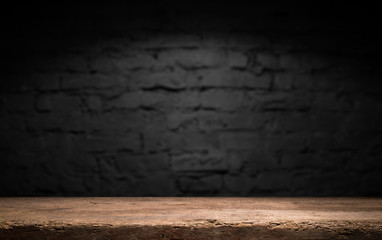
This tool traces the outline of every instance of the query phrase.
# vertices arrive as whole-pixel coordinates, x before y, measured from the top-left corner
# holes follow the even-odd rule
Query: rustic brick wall
[[[143,6],[124,7],[117,5],[111,7],[53,8],[48,13],[30,14],[26,6],[22,13],[26,15],[7,28],[8,38],[2,46],[6,62],[1,73],[0,123],[1,196],[55,195],[114,195],[129,196],[148,195],[181,196],[186,195],[275,196],[322,196],[381,195],[382,169],[382,101],[380,53],[377,40],[364,21],[352,21],[346,16],[339,19],[325,8],[303,8],[261,5],[248,9],[225,6],[215,9],[212,5],[197,11],[186,6],[168,10],[165,6],[157,5],[148,10]]]

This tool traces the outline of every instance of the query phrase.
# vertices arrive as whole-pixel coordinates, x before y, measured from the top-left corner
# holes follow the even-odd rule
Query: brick
[[[290,154],[284,153],[281,157],[281,166],[286,169],[293,170],[299,169],[298,170],[314,169],[312,164],[315,159],[314,158],[314,154],[304,154],[288,153]]]
[[[51,100],[51,96],[49,95],[43,94],[45,95],[39,95],[35,97],[35,107],[38,112],[48,112],[52,110],[53,109]]]
[[[246,86],[247,86],[260,89],[268,90],[271,86],[272,79],[271,75],[263,74],[259,76],[256,76],[251,82],[247,82],[243,85]]]
[[[5,99],[2,95],[0,98],[0,114],[4,114],[6,112],[5,103]]]
[[[248,196],[250,193],[253,187],[254,179],[244,174],[236,175],[235,175],[228,174],[224,176],[224,184],[226,187],[231,193],[238,194],[241,196]]]
[[[294,80],[295,76],[289,73],[279,73],[275,75],[274,81],[274,85],[273,87],[278,90],[289,90],[293,89],[294,85]]]
[[[368,148],[369,144],[373,141],[371,133],[362,131],[363,132],[343,132],[341,135],[337,135],[334,139],[334,137],[327,139],[333,142],[335,141],[335,145],[331,146],[333,147],[331,148],[352,150],[360,149],[364,149]],[[381,140],[379,139],[377,138],[377,140]]]
[[[337,79],[338,87],[339,88],[343,91],[345,92],[358,93],[365,88],[365,87],[362,80],[360,80],[364,78],[364,76],[359,76],[359,72],[358,74],[354,72],[346,72],[345,74],[344,72],[342,77]],[[370,85],[375,88],[376,87],[375,84],[368,84],[366,85]]]
[[[202,39],[198,36],[194,34],[168,33],[164,35],[151,36],[151,34],[140,33],[136,33],[134,39],[131,43],[131,48],[144,49],[155,49],[159,47],[163,49],[174,48],[195,48],[200,47],[202,43]]]
[[[266,49],[271,47],[271,42],[267,37],[258,35],[242,34],[238,33],[237,35],[233,34],[229,36],[227,36],[227,41],[230,47],[231,46],[238,46],[242,49],[244,50],[255,49]]]
[[[78,195],[86,191],[85,187],[82,183],[82,178],[78,176],[68,176],[64,178],[61,178],[58,182],[57,186],[50,186],[50,191],[47,192],[51,192],[53,191],[52,188],[57,188],[62,189],[63,192],[68,195],[75,196],[73,195]]]
[[[136,161],[141,161],[144,166],[146,170],[149,174],[161,173],[161,172],[165,173],[170,171],[170,160],[168,154],[163,153],[159,153],[157,154],[149,154],[137,157]]]
[[[201,107],[201,101],[200,97],[201,93],[197,91],[186,91],[176,95],[170,105],[176,108],[183,109],[194,109],[200,107]]]
[[[112,165],[115,169],[116,175],[112,177],[125,178],[130,178],[130,174],[137,178],[143,178],[152,175],[160,173],[165,173],[170,171],[170,162],[167,154],[159,153],[140,155],[123,154],[119,153],[118,155],[112,155],[109,165]]]
[[[257,130],[265,128],[265,124],[266,124],[269,118],[266,114],[262,113],[263,114],[260,114],[256,112],[252,112],[240,111],[242,112],[237,112],[233,114],[228,115],[224,115],[220,117],[222,122],[223,122],[226,129],[241,130],[245,129],[250,130]]]
[[[353,105],[354,105],[353,109],[367,114],[368,113],[382,112],[382,101],[375,97],[372,97],[372,95],[361,94],[359,93],[357,94],[348,96],[351,97],[354,102]]]
[[[200,101],[201,106],[206,108],[210,108],[228,111],[236,110],[242,106],[243,99],[243,95],[241,92],[235,91],[228,91],[212,90],[210,91],[202,92],[199,97],[198,101]]]
[[[382,169],[382,162],[378,160],[381,157],[379,153],[376,154],[372,156],[369,156],[365,158],[360,154],[350,154],[345,157],[347,158],[343,158],[340,160],[345,160],[347,165],[347,169],[350,171],[358,171],[362,172],[375,171],[381,171]],[[379,145],[377,149],[381,149]],[[380,141],[380,139],[377,140]]]
[[[101,195],[102,189],[101,191],[102,187],[100,187],[106,183],[103,183],[100,176],[98,175],[89,175],[91,176],[86,176],[82,177],[82,183],[84,186],[88,195],[92,195],[93,196],[97,195]],[[118,192],[121,193],[122,191]]]
[[[228,39],[231,36],[227,36],[227,34],[214,32],[205,32],[207,33],[203,33],[200,38],[201,46],[204,48],[227,48],[231,46]]]
[[[91,176],[98,173],[99,169],[98,163],[96,158],[93,156],[86,154],[72,154],[68,160],[66,162],[66,168],[70,175],[79,176],[83,177],[86,176]]]
[[[330,185],[332,187],[330,188],[324,188],[322,191],[323,195],[332,195],[336,194],[347,195],[352,195],[353,190],[355,186],[359,187],[359,181],[360,180],[355,177],[354,173],[345,172],[341,170],[342,171],[335,171],[325,172],[316,175],[317,179],[316,181],[322,186],[326,186]]]
[[[133,70],[140,69],[153,69],[162,68],[166,67],[166,63],[163,61],[157,61],[150,52],[146,51],[135,50],[131,50],[126,52],[121,55],[112,56],[102,55],[95,56],[90,59],[89,63],[92,70],[102,73],[108,74],[112,74],[116,73],[121,74],[126,74]]]
[[[324,111],[318,111],[316,112],[311,114],[312,122],[312,129],[313,131],[322,132],[337,132],[344,128],[346,126],[346,122],[352,117],[348,116],[344,117],[338,114]]]
[[[281,168],[280,167],[277,157],[269,151],[268,151],[264,148],[260,148],[258,149],[253,149],[244,151],[236,152],[236,155],[242,159],[241,161],[244,163],[243,169],[243,173],[245,173],[251,176],[256,176],[258,173],[266,171],[275,171]]]
[[[274,134],[267,137],[268,149],[271,151],[293,152],[297,152],[301,151],[306,148],[307,142],[307,137],[305,134],[301,133],[297,134],[298,133],[293,133],[291,134]]]
[[[99,115],[86,117],[82,117],[84,125],[83,124],[83,129],[89,131],[89,132],[94,131],[98,131],[102,134],[113,135],[120,135],[133,130],[141,129],[148,124],[147,116],[144,112],[140,111],[128,112],[130,111],[123,111],[121,112],[110,112]]]
[[[192,84],[188,80],[186,77],[186,72],[179,69],[176,69],[175,71],[141,72],[137,72],[130,75],[129,83],[129,87],[148,88],[163,87],[173,89],[177,89],[184,88]]]
[[[188,194],[186,193],[201,194],[210,194],[219,192],[222,188],[223,179],[221,175],[213,174],[215,175],[201,176],[200,178],[188,177],[180,177],[178,181],[179,183],[180,189],[183,193]]]
[[[301,59],[294,55],[286,54],[288,55],[281,55],[280,58],[280,67],[287,70],[298,70],[302,71],[301,64]]]
[[[355,103],[353,97],[345,93],[340,93],[337,98],[338,102],[337,101],[338,107],[338,111],[343,112],[350,112],[354,110],[355,108]],[[382,105],[377,103],[376,106],[376,110],[379,111],[381,111],[378,109],[382,109]]]
[[[299,92],[287,92],[261,93],[253,92],[246,94],[247,98],[247,104],[253,108],[258,108],[262,110],[269,111],[276,111],[299,110],[309,110],[312,106],[311,100],[312,96],[305,92]]]
[[[134,109],[139,107],[143,105],[144,97],[144,93],[140,92],[128,92],[114,99],[107,101],[105,105],[106,109]]]
[[[31,83],[31,79],[29,75],[24,73],[23,74],[19,73],[21,74],[10,74],[6,75],[4,80],[0,82],[0,88],[2,92],[3,93],[11,91],[12,92],[22,92],[29,91],[33,89],[33,85]]]
[[[196,130],[198,127],[201,120],[200,119],[199,113],[191,112],[184,112],[175,111],[171,112],[168,112],[166,118],[166,123],[168,128],[171,129],[192,129]]]
[[[305,196],[311,193],[312,189],[315,193],[316,196],[322,196],[325,188],[318,180],[317,175],[316,177],[317,172],[313,170],[300,170],[292,175],[290,180],[291,186],[295,195],[300,196]]]
[[[2,147],[0,156],[2,160],[3,167],[1,171],[2,174],[4,174],[2,177],[5,175],[9,177],[13,177],[15,172],[22,172],[26,176],[30,177],[34,175],[36,173],[32,173],[38,164],[38,161],[34,160],[33,158],[40,156],[41,158],[41,155],[37,152],[34,153],[25,151],[20,151],[13,153],[4,151]],[[10,139],[8,134],[7,138]],[[24,139],[20,139],[20,140],[25,141]],[[20,150],[22,150],[21,147]]]
[[[120,154],[114,158],[113,164],[115,169],[116,175],[111,177],[124,178],[129,178],[133,177],[140,178],[147,177],[148,175],[144,162],[138,157],[125,154]]]
[[[246,93],[245,105],[249,107],[251,110],[253,109],[272,110],[284,110],[291,106],[287,103],[291,100],[291,95],[288,93],[282,92],[268,93],[248,92],[250,93]]]
[[[39,144],[41,144],[44,152],[49,154],[47,158],[54,158],[61,159],[56,161],[52,161],[46,164],[50,164],[58,170],[60,167],[65,168],[65,164],[66,160],[70,159],[70,156],[77,153],[82,154],[79,150],[79,152],[73,151],[74,144],[73,136],[67,133],[58,134],[53,132],[54,133],[47,133],[39,137]]]
[[[81,110],[81,100],[78,96],[74,96],[63,94],[54,94],[56,95],[51,95],[51,102],[53,106],[53,112],[62,114],[65,113],[70,114],[79,113]]]
[[[315,95],[315,98],[313,103],[313,107],[318,109],[320,110],[324,110],[333,111],[338,110],[338,100],[337,93],[335,92],[328,92],[324,93],[320,93]]]
[[[89,70],[87,55],[83,54],[64,54],[66,55],[59,56],[56,61],[57,67],[58,69],[80,72],[88,72]]]
[[[186,132],[179,132],[175,134],[170,134],[169,137],[169,145],[171,150],[176,151],[183,151],[188,150],[186,151],[207,150],[212,150],[217,148],[217,142],[215,134],[209,133],[190,132],[184,131]]]
[[[256,61],[260,64],[266,69],[277,69],[279,68],[279,64],[277,56],[274,55],[276,54],[268,53],[257,53],[256,56]]]
[[[320,154],[316,153],[290,154],[286,153],[281,156],[281,166],[286,169],[295,170],[308,170],[325,171],[329,171],[332,169],[342,168],[344,160],[345,160],[349,157],[348,154],[339,152],[340,153],[326,153]]]
[[[145,126],[141,129],[145,131],[148,130],[148,131],[155,130],[167,130],[166,125],[166,117],[164,112],[158,111],[141,111],[144,116],[145,116],[146,120]]]
[[[178,50],[170,50],[159,53],[158,58],[159,62],[167,63],[167,65],[172,66],[178,65],[186,69],[211,68],[218,67],[224,64],[226,60],[226,55],[224,51],[205,49],[186,50],[182,50],[176,49]]]
[[[101,98],[102,97],[96,96],[87,96],[85,99],[87,109],[89,109],[91,111],[102,111],[103,109],[103,102]]]
[[[228,71],[223,69],[218,71],[214,69],[201,69],[196,71],[190,72],[186,75],[186,80],[191,86],[208,87],[219,87],[242,88],[247,88],[268,89],[270,88],[272,79],[271,80],[271,75],[267,74],[258,75],[251,73],[253,72],[238,70],[232,70]]]
[[[114,159],[115,161],[115,156],[111,155],[100,155],[102,156],[97,156],[96,158],[99,165],[99,173],[102,178],[111,179],[108,181],[112,181],[112,179],[114,180],[118,175],[118,171],[116,167],[115,166]]]
[[[109,57],[101,56],[93,56],[89,61],[90,69],[102,73],[109,73],[118,71],[120,74],[120,68],[119,70],[118,62],[122,60],[121,59]]]
[[[235,51],[229,51],[227,56],[228,66],[231,68],[246,68],[247,66],[248,61],[247,57],[243,52]]]
[[[306,112],[310,111],[313,107],[313,105],[312,103],[314,98],[311,96],[313,95],[308,92],[304,91],[294,91],[290,98],[289,97],[288,105],[289,103],[289,107],[288,109],[302,112]]]
[[[340,85],[339,83],[341,78],[344,78],[343,73],[337,70],[331,71],[326,71],[313,74],[314,88],[315,91],[334,91],[338,89]]]
[[[64,131],[72,131],[77,132],[92,133],[96,132],[105,135],[123,135],[130,131],[142,128],[148,123],[145,116],[142,112],[128,113],[130,112],[116,112],[112,113],[108,113],[99,115],[88,115],[76,114],[60,113],[40,114],[34,115],[27,119],[26,122],[28,128],[36,130],[54,130],[60,129]]]
[[[25,119],[21,118],[19,115],[15,114],[5,114],[5,113],[0,115],[0,131],[9,130],[13,130],[24,131],[25,129],[26,123]]]
[[[248,130],[250,131],[257,130],[261,129],[265,127],[265,123],[268,121],[268,117],[264,114],[260,114],[252,112],[246,111],[239,111],[241,112],[236,112],[232,114],[225,114],[221,113],[218,117],[218,118],[222,123],[225,129],[230,130]]]
[[[224,127],[224,123],[220,116],[225,116],[225,114],[213,111],[181,112],[172,112],[167,114],[167,126],[171,129],[194,130],[210,130],[222,128]]]
[[[216,153],[190,153],[188,154],[179,154],[171,156],[171,164],[173,171],[178,172],[207,172],[226,171],[228,166],[222,154]]]
[[[334,152],[325,153],[322,155],[316,154],[313,159],[311,164],[313,165],[315,169],[321,169],[325,171],[331,171],[334,169],[339,169],[343,168],[345,162],[348,166],[345,168],[347,169],[351,168],[351,164],[349,160],[353,155],[352,153],[344,151],[340,151],[338,152],[332,151]]]
[[[337,117],[337,119],[332,122],[334,122],[333,126],[338,128],[336,129],[348,132],[355,131],[374,131],[379,130],[382,128],[381,124],[380,124],[382,120],[380,116],[376,116],[374,112],[363,112],[362,115],[359,113],[348,114],[346,115],[342,118]],[[336,118],[336,117],[333,113],[332,118]]]
[[[281,68],[298,72],[310,72],[313,70],[320,70],[330,66],[332,63],[327,60],[329,59],[322,57],[324,56],[318,56],[318,54],[308,53],[304,53],[300,52],[302,53],[286,54],[282,54],[280,57],[280,64]]]
[[[243,170],[243,169],[245,162],[245,161],[249,160],[245,158],[244,159],[243,154],[238,154],[237,152],[233,152],[231,151],[227,153],[225,157],[226,159],[228,170],[229,172],[234,173],[238,173]]]
[[[294,188],[297,190],[295,191],[297,196],[302,196],[307,194],[307,186],[309,185],[311,189],[315,192],[316,196],[329,196],[339,194],[344,195],[342,196],[349,195],[354,195],[354,189],[359,188],[359,184],[358,184],[356,179],[353,174],[333,173],[327,173],[318,175],[311,172],[307,172],[302,175],[295,176],[293,182]],[[343,184],[343,179],[347,179],[348,181],[345,187]],[[333,187],[330,188],[324,187],[329,185]]]
[[[62,115],[57,115],[49,113],[47,114],[37,114],[33,115],[26,120],[25,123],[28,128],[34,131],[40,132],[44,131],[55,130],[65,130],[80,131],[84,131],[83,124],[80,118],[77,117],[64,114]]]
[[[314,79],[312,75],[310,74],[294,74],[293,77],[293,88],[301,90],[310,90],[314,89]]]
[[[34,108],[34,96],[31,94],[8,94],[4,95],[4,107],[6,111],[14,113],[29,113],[33,112]]]
[[[139,135],[135,133],[129,133],[122,136],[85,136],[77,137],[73,139],[73,147],[76,151],[85,152],[105,152],[126,151],[133,151],[137,152],[141,151],[141,144]]]
[[[143,143],[143,147],[145,152],[153,152],[166,151],[170,149],[170,139],[171,135],[166,131],[161,130],[159,129],[160,130],[156,130],[146,131],[142,132]]]
[[[217,144],[216,135],[209,133],[202,133],[190,131],[186,131],[171,133],[161,130],[152,130],[143,132],[144,144],[145,150],[150,152],[153,151],[157,151],[170,150],[175,153],[178,153],[184,151],[192,151],[211,150],[217,148]]]
[[[149,93],[141,91],[137,92],[129,92],[124,94],[116,99],[110,100],[107,104],[107,108],[135,109],[141,107],[152,107],[154,108],[160,106],[166,106],[171,103],[174,96],[173,94],[169,94],[158,92],[153,93]]]
[[[360,181],[359,185],[361,190],[364,195],[378,195],[378,183],[382,181],[382,177],[380,173],[381,172],[373,171],[375,172],[370,172],[367,174],[362,175]],[[339,182],[339,184],[344,182],[342,181],[337,181]],[[348,185],[346,185],[342,188],[348,187]]]
[[[258,148],[262,146],[263,142],[259,133],[253,132],[231,131],[233,132],[220,132],[219,135],[219,145],[221,149],[229,150],[230,149],[238,149],[236,150],[245,149],[254,149]]]
[[[83,74],[77,73],[79,74],[64,74],[61,79],[61,90],[75,90],[87,88],[92,88],[99,89],[117,87],[121,87],[125,86],[126,78],[121,75],[114,75],[92,74]]]
[[[272,192],[278,190],[286,190],[290,189],[290,180],[291,178],[289,173],[272,171],[273,172],[263,172],[259,174],[255,181],[255,186],[256,190],[261,191],[270,191]]]
[[[54,73],[36,73],[30,74],[25,82],[25,84],[30,84],[32,85],[34,89],[45,91],[50,91],[59,90],[60,88],[60,80],[61,74],[53,72]]]
[[[137,194],[134,194],[133,190],[135,190],[131,187],[126,188],[128,187],[126,186],[132,186],[132,179],[128,179],[124,178],[122,179],[118,178],[106,177],[100,177],[100,178],[96,180],[93,184],[98,184],[97,189],[97,191],[101,193],[102,196],[119,196],[120,194],[125,195],[129,194],[131,196],[137,196]],[[102,180],[104,179],[108,179],[108,181]],[[108,186],[113,186],[112,188]],[[116,175],[111,175],[114,176]]]
[[[183,92],[182,94],[176,93],[171,93],[164,91],[141,91],[131,92],[125,93],[115,99],[109,100],[106,104],[106,109],[136,109],[142,107],[147,108],[166,109],[189,108],[195,108],[201,105],[201,101],[198,92]]]
[[[219,112],[211,111],[199,111],[197,112],[172,112],[167,115],[167,126],[171,129],[201,130],[205,131],[209,131],[225,129],[230,130],[255,130],[260,129],[265,127],[265,123],[267,122],[269,117],[264,114],[260,114],[256,113],[243,111],[232,113]]]
[[[34,64],[34,70],[37,70],[41,72],[49,72],[49,73],[69,71],[82,72],[88,72],[89,69],[88,66],[87,54],[75,53],[70,53],[62,51],[61,52],[52,56],[42,52],[40,58],[44,60],[38,62]]]
[[[318,132],[316,132],[310,136],[309,141],[309,147],[312,149],[319,150],[324,151],[322,150],[334,149],[338,148],[337,139],[336,141],[336,136],[332,133]]]
[[[159,173],[152,174],[146,178],[140,179],[135,179],[132,183],[131,191],[128,192],[129,195],[138,196],[160,196],[165,197],[171,195],[178,194],[178,190],[176,188],[176,184],[174,176],[170,173],[159,172]],[[123,186],[126,188],[126,185]],[[160,189],[160,191],[157,190]]]
[[[197,116],[196,120],[198,124],[199,129],[203,131],[209,132],[215,130],[223,129],[227,127],[227,123],[230,118],[231,114],[222,112],[210,111],[201,111],[197,113]]]
[[[272,81],[271,75],[267,74],[257,75],[250,72],[233,71],[235,72],[227,73],[227,76],[226,74],[227,82],[231,85],[235,87],[253,88],[258,89],[269,89],[271,85],[271,81]]]
[[[272,130],[276,132],[307,132],[307,133],[313,130],[314,128],[311,117],[311,114],[296,114],[287,113],[283,114],[279,114],[275,115]]]

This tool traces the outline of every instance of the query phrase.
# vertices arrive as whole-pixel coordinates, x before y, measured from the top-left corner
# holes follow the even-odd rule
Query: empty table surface
[[[0,239],[136,239],[273,239],[382,239],[382,198],[223,198],[217,197],[197,198],[153,198],[149,197],[131,198],[101,197],[81,198],[0,198]]]

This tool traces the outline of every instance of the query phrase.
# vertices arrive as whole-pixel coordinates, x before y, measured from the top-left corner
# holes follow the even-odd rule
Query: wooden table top
[[[176,198],[172,197],[158,198],[144,197],[136,198],[100,197],[78,198],[67,197],[63,198],[0,198],[0,230],[19,229],[26,227],[32,227],[40,229],[59,229],[79,227],[107,228],[130,227],[165,227],[190,229],[233,227],[238,228],[263,227],[267,229],[287,229],[288,231],[301,229],[312,230],[323,229],[327,232],[337,232],[344,229],[355,229],[364,233],[369,232],[376,234],[382,234],[382,198],[224,198],[216,197],[202,198],[197,197],[193,198],[185,197]]]

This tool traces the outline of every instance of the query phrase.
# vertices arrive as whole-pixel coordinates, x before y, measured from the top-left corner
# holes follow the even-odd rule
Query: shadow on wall
[[[359,39],[350,41],[344,31],[335,36],[310,27],[301,25],[294,29],[298,34],[284,33],[289,26],[272,25],[235,28],[238,22],[225,29],[208,31],[195,27],[195,23],[186,21],[187,31],[180,31],[176,25],[168,28],[160,26],[156,29],[142,27],[129,29],[113,24],[119,17],[104,25],[93,21],[79,21],[93,27],[85,33],[76,28],[67,27],[64,33],[43,28],[39,29],[41,35],[30,46],[22,47],[10,59],[1,89],[0,110],[1,133],[0,158],[2,162],[1,179],[1,195],[6,196],[88,196],[187,196],[191,195],[228,196],[380,196],[382,192],[377,183],[381,182],[381,134],[382,110],[379,55],[368,45],[359,45]],[[286,18],[295,23],[302,19]],[[214,29],[213,20],[208,27]]]

